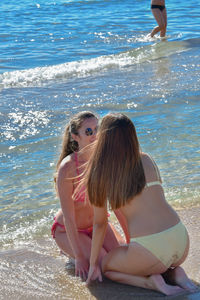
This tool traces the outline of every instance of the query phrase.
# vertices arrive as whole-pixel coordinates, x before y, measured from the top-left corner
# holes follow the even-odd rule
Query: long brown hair
[[[108,199],[111,209],[117,209],[126,204],[142,191],[146,182],[140,154],[139,144],[135,128],[131,120],[125,114],[109,114],[103,117],[97,136],[97,139],[91,159],[89,160],[86,175],[86,181],[88,193],[90,201],[93,205],[103,207]]]
[[[87,119],[92,118],[97,118],[97,116],[95,116],[95,114],[89,111],[82,111],[73,116],[70,121],[66,126],[63,137],[62,144],[61,152],[57,163],[56,166],[56,173],[54,176],[54,180],[56,183],[57,173],[57,172],[61,163],[64,158],[72,153],[77,151],[79,150],[79,146],[77,142],[76,141],[72,139],[72,134],[78,135],[79,134],[78,131],[81,127],[83,122]]]

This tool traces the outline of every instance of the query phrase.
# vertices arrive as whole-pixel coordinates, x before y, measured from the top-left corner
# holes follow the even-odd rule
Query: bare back
[[[123,213],[127,220],[130,237],[134,237],[143,236],[159,232],[171,227],[179,222],[179,218],[177,214],[173,209],[167,202],[165,198],[163,189],[161,185],[161,180],[158,169],[153,161],[147,154],[141,153],[141,157],[145,175],[147,184],[150,183],[155,183],[149,186],[146,185],[140,194],[133,198],[130,203],[121,208],[122,213]]]

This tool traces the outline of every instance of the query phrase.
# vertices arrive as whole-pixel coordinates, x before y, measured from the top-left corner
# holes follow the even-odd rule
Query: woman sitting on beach
[[[57,192],[60,199],[61,208],[56,215],[54,223],[52,227],[52,234],[57,244],[61,250],[61,252],[75,259],[75,271],[76,275],[86,279],[88,274],[89,266],[89,260],[91,248],[91,244],[93,220],[93,208],[85,194],[85,188],[78,189],[79,182],[81,178],[80,174],[83,172],[85,163],[86,163],[90,155],[89,147],[86,147],[95,141],[98,123],[97,117],[92,112],[80,112],[72,118],[70,122],[67,126],[64,133],[62,149],[57,165],[57,173],[55,177],[56,187]],[[115,247],[119,245],[118,241],[114,232],[114,227],[108,226],[105,236],[104,242],[100,251],[100,259],[108,252]]]
[[[158,24],[158,26],[157,26],[153,29],[151,33],[151,37],[152,37],[159,32],[160,32],[160,37],[165,37],[166,33],[167,25],[167,13],[165,5],[165,0],[151,0],[151,10],[153,15],[155,19]]]
[[[134,125],[128,117],[122,114],[109,114],[103,118],[97,135],[97,139],[94,145],[94,150],[87,167],[85,178],[85,182],[87,186],[89,198],[94,207],[94,218],[91,255],[90,260],[90,266],[87,284],[92,280],[98,279],[102,281],[101,269],[98,263],[99,254],[103,243],[107,226],[107,205],[113,210],[119,209],[126,219],[130,238],[130,243],[126,245],[117,247],[104,256],[101,266],[104,275],[114,281],[144,288],[156,290],[168,295],[176,294],[186,289],[191,291],[195,289],[195,285],[189,280],[184,271],[179,265],[183,263],[188,254],[189,244],[189,239],[187,231],[174,209],[166,202],[161,179],[158,168],[152,158],[147,154],[140,152],[139,144]],[[165,280],[169,280],[172,285],[166,283]]]

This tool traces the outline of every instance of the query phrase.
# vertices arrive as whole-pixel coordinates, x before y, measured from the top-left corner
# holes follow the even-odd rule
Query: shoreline
[[[102,300],[113,299],[128,300],[132,298],[135,300],[156,300],[160,299],[193,300],[200,299],[200,290],[194,294],[185,293],[181,295],[171,296],[166,296],[158,292],[130,286],[113,282],[105,278],[102,283],[94,282],[88,287],[82,282],[74,276],[74,266],[69,262],[67,258],[63,256],[59,256],[59,251],[54,242],[51,239],[38,241],[37,248],[32,250],[27,248],[11,250],[0,252],[0,270],[1,268],[0,278],[1,282],[0,299],[14,299],[26,300],[30,299],[37,300],[41,299],[45,300],[56,299],[70,299],[91,300],[95,299]],[[189,254],[186,260],[182,265],[188,276],[192,281],[200,287],[200,206],[190,208],[177,210],[182,222],[186,225],[190,238],[190,249]]]

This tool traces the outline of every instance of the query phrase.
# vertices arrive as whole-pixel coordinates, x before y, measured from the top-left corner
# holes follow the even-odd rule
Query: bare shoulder
[[[162,181],[159,169],[153,158],[148,154],[146,153],[141,153],[141,158],[144,170],[145,170],[147,178],[148,177],[152,175],[150,174],[156,174],[156,178],[162,182]]]
[[[75,168],[75,163],[73,154],[71,154],[69,155],[63,159],[59,167],[58,172],[58,176],[61,177],[65,178],[68,177],[72,177],[74,176]]]
[[[149,154],[142,152],[141,153],[141,157],[142,163],[144,167],[151,167],[153,164],[151,156]]]

